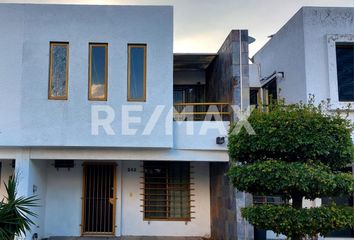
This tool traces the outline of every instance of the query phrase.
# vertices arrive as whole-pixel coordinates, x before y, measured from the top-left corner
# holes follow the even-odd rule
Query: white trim
[[[284,72],[274,71],[270,76],[263,78],[260,80],[261,87],[264,87],[266,85],[275,78],[278,80],[279,79],[284,79],[285,76]]]
[[[21,153],[23,149],[28,150],[29,155],[29,159],[34,159],[54,160],[58,159],[65,160],[127,160],[150,161],[151,160],[155,161],[157,160],[164,161],[196,161],[219,162],[229,162],[229,157],[227,151],[203,150],[189,150],[155,149],[119,148],[117,149],[109,148],[45,148],[0,148],[0,159],[18,159],[18,153]]]
[[[341,102],[339,101],[338,86],[337,70],[336,51],[336,43],[341,42],[343,42],[354,43],[354,34],[328,34],[327,37],[328,62],[329,84],[329,94],[331,102],[331,108],[334,109],[341,108],[345,108],[350,104],[348,103],[353,104],[354,102]]]
[[[123,166],[122,161],[118,161],[120,162],[117,162],[116,171],[116,188],[117,186],[116,192],[116,196],[117,200],[116,205],[116,221],[115,232],[118,237],[122,236],[123,220],[122,216],[123,214],[123,207],[122,203],[123,193],[123,187],[122,189],[123,184],[122,183],[123,179],[122,175],[123,173],[122,168]]]

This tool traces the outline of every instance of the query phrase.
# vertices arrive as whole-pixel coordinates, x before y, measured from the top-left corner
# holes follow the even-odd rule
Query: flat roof
[[[208,53],[175,53],[174,56],[174,71],[196,71],[205,70],[215,58],[218,54]]]

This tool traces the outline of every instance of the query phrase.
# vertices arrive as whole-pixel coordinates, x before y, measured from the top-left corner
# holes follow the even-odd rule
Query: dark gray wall
[[[233,30],[226,39],[219,51],[217,56],[209,66],[206,71],[207,84],[206,89],[207,102],[227,102],[238,106],[243,109],[249,105],[249,70],[248,47],[248,30]],[[249,240],[253,239],[253,227],[246,222],[241,216],[240,211],[242,207],[252,204],[252,197],[248,194],[242,192],[238,192],[230,183],[226,173],[229,167],[229,163],[211,163],[210,169],[211,187],[211,226],[212,238],[216,240]]]
[[[214,60],[209,66],[206,71],[207,87],[207,95],[208,97],[207,101],[212,102],[227,102],[238,105],[241,107],[247,107],[249,100],[249,75],[248,42],[248,30],[232,30],[218,52],[218,56]]]
[[[237,240],[236,204],[235,193],[235,189],[231,185],[229,179],[225,174],[229,167],[229,163],[210,163],[210,179],[211,210],[211,234],[213,240]]]

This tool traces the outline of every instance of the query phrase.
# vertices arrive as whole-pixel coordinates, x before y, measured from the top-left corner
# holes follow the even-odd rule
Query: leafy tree
[[[37,200],[34,196],[30,197],[18,197],[16,188],[17,184],[17,181],[15,177],[9,179],[7,184],[5,184],[6,191],[7,195],[4,200],[0,204],[0,239],[5,240],[13,240],[16,235],[18,236],[22,234],[24,235],[27,230],[30,230],[30,226],[34,224],[30,217],[36,217],[36,214],[29,209],[37,206]]]
[[[340,111],[328,113],[323,103],[319,105],[314,105],[314,98],[310,97],[309,104],[302,104],[286,105],[282,102],[271,105],[266,111],[254,110],[248,120],[255,131],[256,135],[248,135],[244,128],[237,134],[233,133],[234,126],[230,130],[228,147],[233,163],[229,171],[229,176],[233,184],[238,190],[247,192],[257,195],[268,195],[281,196],[285,203],[281,205],[255,205],[242,209],[242,216],[256,227],[271,230],[278,234],[283,234],[294,240],[298,240],[307,236],[324,235],[336,229],[341,229],[354,226],[354,213],[351,207],[346,208],[334,205],[308,209],[302,208],[303,198],[312,200],[323,197],[331,197],[352,194],[354,189],[354,179],[352,174],[340,172],[342,169],[353,163],[353,146],[351,135],[353,128],[351,122],[341,116]]]

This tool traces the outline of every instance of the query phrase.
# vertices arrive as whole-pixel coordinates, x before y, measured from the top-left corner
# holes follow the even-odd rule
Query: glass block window
[[[57,100],[67,100],[68,96],[68,75],[69,53],[69,43],[63,43],[51,42],[50,45],[50,62],[49,85],[49,93],[47,98]]]

